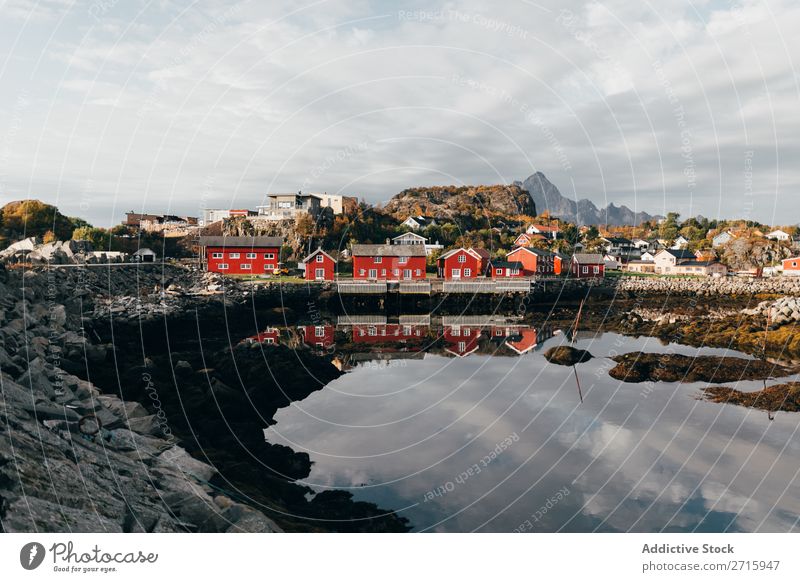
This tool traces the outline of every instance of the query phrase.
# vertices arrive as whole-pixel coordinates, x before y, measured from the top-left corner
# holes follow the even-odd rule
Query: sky
[[[271,0],[267,2],[96,0],[0,0],[0,202],[36,197],[102,227],[118,223],[129,210],[198,216],[204,208],[255,208],[269,192],[305,191],[339,193],[379,204],[409,186],[512,183],[540,170],[570,198],[588,198],[600,207],[610,202],[653,213],[679,212],[683,217],[745,218],[782,226],[800,222],[800,114],[800,84],[792,55],[800,55],[800,3],[793,1],[530,1],[526,0],[417,2]]]

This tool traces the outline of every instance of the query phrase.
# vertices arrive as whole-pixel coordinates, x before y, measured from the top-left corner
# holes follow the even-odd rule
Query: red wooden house
[[[580,278],[604,278],[604,261],[602,255],[589,253],[577,253],[572,257],[571,268],[571,273],[573,277]]]
[[[305,279],[308,281],[332,281],[335,277],[335,272],[336,260],[330,255],[320,248],[318,248],[307,256],[303,261],[305,268]]]
[[[472,248],[466,249],[462,247],[448,251],[440,256],[438,260],[437,267],[438,277],[446,279],[467,279],[479,277],[485,275],[490,255],[486,249],[478,248]]]
[[[523,266],[521,262],[515,261],[492,261],[490,265],[490,273],[492,278],[508,278],[523,277],[524,275]]]
[[[351,253],[353,258],[353,278],[357,280],[386,280],[393,281],[423,279],[426,277],[426,253],[423,245],[397,245],[353,244]]]
[[[271,274],[278,266],[280,259],[280,248],[283,242],[280,237],[256,236],[202,236],[199,241],[207,271],[225,274],[248,275],[256,275]]]
[[[248,337],[245,341],[248,343],[259,343],[267,345],[278,345],[280,342],[280,331],[278,328],[268,327],[265,330],[253,336]]]
[[[428,326],[424,325],[390,324],[357,324],[352,326],[352,339],[353,343],[370,344],[420,342],[427,336]]]
[[[545,275],[555,275],[556,255],[550,251],[529,247],[519,247],[509,252],[505,260],[520,262],[522,265],[522,272],[524,276]]]

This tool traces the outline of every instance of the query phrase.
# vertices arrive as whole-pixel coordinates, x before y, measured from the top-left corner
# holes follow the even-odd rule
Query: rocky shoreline
[[[331,514],[354,530],[406,531],[404,520],[374,506],[352,502],[350,493],[329,491],[307,500],[310,489],[292,482],[309,474],[308,458],[282,447],[270,448],[259,434],[277,408],[305,395],[310,388],[272,390],[264,386],[247,395],[232,380],[236,374],[224,367],[234,354],[219,350],[219,373],[171,356],[169,347],[139,361],[129,344],[140,335],[120,336],[117,344],[112,332],[158,333],[157,326],[172,322],[188,307],[226,312],[248,305],[253,289],[235,282],[224,282],[224,288],[214,290],[214,278],[177,267],[137,266],[94,268],[8,270],[0,267],[0,530],[7,532],[149,532],[275,532],[287,529],[306,531],[336,529],[303,524],[306,518]],[[252,466],[232,454],[225,438],[209,428],[238,420],[237,434],[228,437],[246,442],[261,458]],[[338,372],[331,364],[308,354],[306,365],[327,381]],[[292,354],[276,352],[271,358],[273,366],[292,366]],[[225,397],[224,418],[210,421],[216,397]],[[235,358],[248,358],[247,346],[238,346]],[[201,437],[192,421],[206,429]],[[258,403],[248,409],[245,400]]]

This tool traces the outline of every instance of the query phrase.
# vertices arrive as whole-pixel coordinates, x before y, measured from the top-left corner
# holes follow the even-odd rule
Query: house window
[[[236,252],[237,253],[232,252],[230,253],[229,254],[229,258],[234,259],[239,259],[240,257],[240,253]]]
[[[316,257],[316,262],[321,263],[324,261],[324,258],[322,254],[318,254]]]
[[[265,272],[273,271],[275,268],[274,264],[269,264],[264,267]]]
[[[460,273],[461,275],[460,269],[451,269],[451,277],[454,278],[460,278]]]
[[[375,257],[374,258],[374,263],[377,264],[382,263],[382,258],[381,256],[377,256]]]
[[[403,328],[403,335],[407,336],[411,336],[412,334],[412,329],[410,325],[405,325]]]
[[[514,275],[518,275],[519,271],[518,268],[515,268],[511,269],[511,275],[516,276]]]
[[[459,342],[458,343],[458,351],[461,352],[465,352],[466,350],[466,342],[461,341]]]
[[[458,256],[457,261],[459,263],[465,263],[466,261],[466,256],[462,254]]]
[[[324,326],[315,326],[315,336],[318,337],[324,337],[325,335],[325,330]]]
[[[453,328],[451,331],[451,335],[455,337],[459,337],[461,335],[461,331],[460,328]]]
[[[582,272],[585,274],[588,274],[589,271],[587,266],[583,266],[582,268]]]
[[[386,276],[386,269],[382,269],[381,272],[381,276],[384,277]]]
[[[252,252],[250,252],[246,254],[246,258],[249,259],[255,259],[257,258],[257,254]]]
[[[495,273],[497,276],[501,276],[502,274],[502,269],[498,268],[496,270],[495,268]]]
[[[315,278],[318,279],[324,279],[325,277],[325,272],[324,268],[317,268],[315,271]]]
[[[416,269],[416,271],[415,271],[417,276],[421,276],[421,271],[420,269]]]
[[[369,272],[369,278],[377,278],[377,270],[375,269],[370,269]]]
[[[265,253],[264,258],[270,260],[275,258],[274,253]]]
[[[466,336],[470,336],[471,334],[471,330],[468,328],[467,327],[464,331],[463,335]]]
[[[359,271],[359,275],[363,277],[364,276],[366,272],[365,273],[365,269],[360,269]]]
[[[600,271],[600,267],[598,266],[594,266],[593,269],[594,274],[599,274]]]
[[[394,277],[399,277],[400,271],[399,269],[393,269],[393,271],[392,272]]]
[[[240,268],[243,270],[251,270],[252,266],[250,263],[244,263],[240,265]]]
[[[405,269],[403,272],[403,278],[408,279],[410,279],[412,276],[412,271],[409,269]]]
[[[226,263],[220,263],[217,267],[221,270],[227,270],[229,267],[230,266]]]
[[[371,336],[377,336],[377,329],[373,326],[372,326],[368,328],[368,335]]]
[[[408,257],[402,256],[404,257],[399,257],[398,263],[401,264],[406,264],[408,261]]]
[[[223,257],[223,253],[219,252],[216,252],[212,253],[212,258],[217,259],[222,259]]]
[[[464,276],[467,277],[471,277],[471,269],[469,268],[465,268],[464,271]]]

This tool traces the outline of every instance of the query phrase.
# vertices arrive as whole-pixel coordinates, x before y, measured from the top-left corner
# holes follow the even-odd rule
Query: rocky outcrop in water
[[[690,356],[678,354],[662,354],[633,352],[610,358],[618,364],[609,371],[609,375],[616,379],[626,382],[660,381],[665,382],[703,382],[718,383],[786,376],[797,371],[770,362],[732,357],[704,356]]]
[[[590,352],[570,346],[558,346],[549,349],[544,355],[548,362],[560,365],[570,366],[579,363],[583,363],[589,361],[593,357]]]
[[[751,392],[744,392],[728,387],[710,387],[703,389],[702,394],[704,399],[712,402],[730,404],[763,410],[772,412],[776,411],[795,412],[800,412],[800,382],[791,382],[767,387],[762,390]]]

